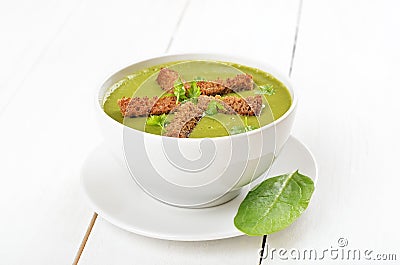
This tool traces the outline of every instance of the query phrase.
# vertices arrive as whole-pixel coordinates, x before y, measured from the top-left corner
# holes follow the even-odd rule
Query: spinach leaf
[[[295,172],[267,179],[255,188],[251,190],[241,204],[234,219],[234,223],[237,228],[248,235],[255,236],[270,234],[284,229],[290,225],[301,215],[308,205],[314,190],[314,183],[310,178],[295,171]]]

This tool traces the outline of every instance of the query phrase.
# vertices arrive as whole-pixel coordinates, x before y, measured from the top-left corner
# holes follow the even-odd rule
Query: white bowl
[[[269,169],[281,149],[289,137],[294,119],[297,100],[290,82],[286,77],[267,64],[246,59],[224,55],[206,54],[180,54],[158,57],[136,63],[117,72],[104,82],[99,91],[96,98],[97,117],[106,142],[112,152],[120,162],[124,162],[129,169],[133,178],[142,189],[156,199],[174,206],[197,208],[208,207],[220,204],[230,200],[239,194],[242,188],[256,179]],[[271,74],[281,81],[289,89],[292,99],[292,104],[287,112],[281,117],[272,123],[250,132],[230,136],[211,138],[174,138],[150,134],[130,128],[114,120],[105,113],[103,109],[104,99],[109,92],[109,88],[115,83],[133,72],[156,65],[179,60],[211,60],[232,62],[260,69]]]

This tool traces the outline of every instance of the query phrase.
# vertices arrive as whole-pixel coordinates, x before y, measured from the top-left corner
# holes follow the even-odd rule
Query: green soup
[[[266,125],[279,118],[290,108],[292,101],[290,94],[285,85],[270,74],[255,68],[228,62],[210,61],[199,61],[187,61],[171,62],[140,70],[127,76],[110,87],[109,92],[104,100],[103,109],[113,119],[125,125],[138,130],[160,135],[162,134],[162,129],[157,126],[150,126],[146,124],[147,117],[136,117],[130,118],[122,116],[117,101],[123,97],[146,97],[160,96],[166,93],[161,88],[156,81],[157,75],[161,68],[167,67],[177,71],[184,80],[192,80],[199,76],[208,80],[222,79],[231,77],[237,74],[244,73],[251,75],[255,84],[254,90],[242,91],[234,94],[242,97],[253,96],[261,92],[260,86],[268,86],[272,88],[274,93],[262,94],[263,108],[259,116],[243,116],[218,113],[214,115],[205,115],[198,123],[190,134],[189,138],[217,137],[226,136],[232,134],[232,129],[245,125],[255,129]],[[173,119],[174,114],[168,114],[167,121]]]

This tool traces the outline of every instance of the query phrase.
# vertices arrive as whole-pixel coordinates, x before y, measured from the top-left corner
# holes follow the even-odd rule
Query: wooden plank
[[[400,233],[397,227],[398,214],[396,210],[400,200],[398,170],[398,151],[400,147],[398,115],[400,111],[398,101],[400,94],[396,80],[400,66],[400,37],[397,31],[400,27],[399,2],[391,1],[330,1],[308,0],[304,3],[292,76],[300,97],[294,134],[304,141],[315,154],[320,167],[320,174],[313,205],[309,210],[309,225],[303,226],[298,238],[290,239],[289,247],[298,247],[337,246],[337,240],[341,237],[347,238],[352,249],[371,249],[387,253],[394,252],[400,244]],[[336,264],[334,260],[327,264]],[[372,264],[381,264],[377,260]]]
[[[297,17],[299,1],[255,1],[250,5],[244,5],[242,1],[191,1],[173,37],[169,52],[173,53],[202,51],[207,52],[218,52],[229,53],[261,60],[267,61],[287,73],[289,69]],[[244,237],[204,242],[182,242],[166,241],[148,238],[126,232],[110,224],[99,216],[80,260],[80,264],[167,264],[255,264],[258,260],[258,252],[261,242],[261,237]],[[250,23],[245,21],[251,21],[255,23],[249,28]]]
[[[299,4],[299,0],[279,1],[270,1],[260,0],[252,1],[247,3],[239,0],[227,1],[192,1],[190,4],[178,31],[174,38],[173,44],[171,48],[171,52],[201,52],[230,54],[263,61],[270,64],[281,70],[282,72],[287,73],[290,65]]]
[[[101,218],[98,219],[84,251],[79,264],[161,264],[165,265],[188,264],[192,265],[215,264],[256,264],[257,260],[257,254],[261,238],[257,237],[240,237],[229,239],[201,242],[189,242],[167,241],[149,238],[130,233],[120,229]]]
[[[164,52],[174,29],[183,4],[181,1],[171,3],[159,0],[136,2],[126,0],[107,2],[89,0],[79,4],[51,42],[37,63],[33,63],[34,56],[21,57],[22,63],[35,65],[24,78],[24,85],[18,89],[0,117],[1,131],[0,174],[2,181],[0,188],[0,205],[2,217],[0,221],[0,264],[71,264],[77,251],[93,213],[81,194],[79,181],[81,165],[87,155],[101,140],[93,114],[95,92],[101,83],[114,71],[137,60]],[[32,5],[30,12],[35,13],[41,10],[40,5]],[[47,12],[58,9],[58,5],[54,4]],[[17,89],[16,85],[8,89]],[[10,31],[14,30],[10,24]]]
[[[17,1],[9,1],[0,3],[0,30],[1,34],[0,49],[0,115],[9,102],[15,95],[16,91],[23,87],[27,76],[41,60],[43,56],[68,20],[71,15],[79,5],[82,0],[65,1],[57,2],[46,0],[34,1],[19,0]]]

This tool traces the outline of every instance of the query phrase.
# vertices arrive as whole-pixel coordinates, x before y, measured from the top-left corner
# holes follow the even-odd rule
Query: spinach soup
[[[285,85],[270,74],[261,70],[238,64],[227,62],[199,60],[171,62],[154,66],[132,73],[111,86],[103,102],[103,109],[113,119],[125,125],[138,130],[154,134],[184,138],[221,137],[245,132],[259,128],[268,124],[282,116],[290,107],[292,100],[289,92]]]

